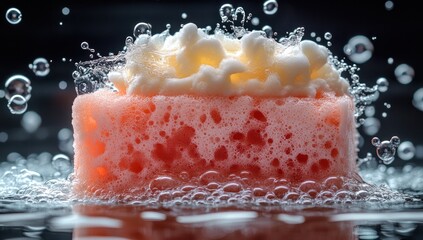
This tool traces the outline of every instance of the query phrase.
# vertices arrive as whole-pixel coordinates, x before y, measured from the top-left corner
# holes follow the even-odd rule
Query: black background
[[[336,56],[351,63],[343,52],[343,48],[350,38],[356,35],[364,35],[371,39],[375,47],[373,57],[365,63],[358,64],[361,81],[372,86],[380,76],[387,78],[390,83],[389,91],[381,94],[375,105],[377,117],[381,120],[381,129],[376,135],[382,140],[389,139],[395,134],[403,141],[411,141],[416,145],[423,145],[423,113],[412,105],[412,94],[423,85],[420,72],[422,68],[422,40],[418,36],[423,32],[421,10],[417,1],[395,0],[393,10],[386,10],[384,0],[366,1],[325,1],[279,0],[279,9],[275,15],[267,15],[263,13],[263,1],[117,1],[113,2],[72,0],[50,1],[0,0],[0,29],[1,35],[0,54],[0,87],[4,88],[4,82],[13,74],[23,74],[31,80],[33,88],[28,110],[39,113],[43,121],[39,131],[29,134],[22,130],[20,122],[23,115],[14,115],[9,112],[6,99],[0,99],[0,132],[8,133],[8,140],[4,143],[0,142],[0,161],[5,160],[9,153],[17,152],[25,156],[31,153],[51,152],[52,154],[59,153],[57,135],[58,131],[63,128],[71,128],[71,110],[72,102],[76,95],[71,75],[75,68],[75,62],[89,60],[89,52],[80,48],[81,42],[85,41],[100,54],[116,53],[123,48],[126,36],[131,36],[135,25],[139,22],[147,22],[152,24],[154,33],[163,32],[167,23],[172,24],[171,33],[177,30],[182,23],[195,22],[199,27],[214,26],[220,21],[218,10],[224,2],[243,7],[245,11],[260,19],[260,24],[256,28],[269,25],[282,36],[298,27],[305,27],[305,39],[311,39],[310,33],[314,32],[323,39],[325,31],[332,33],[332,45],[330,49]],[[394,75],[394,68],[401,63],[406,63],[413,67],[416,73],[413,82],[407,85],[399,84]],[[50,61],[50,73],[44,77],[38,77],[27,67],[36,57],[43,57]],[[16,7],[22,11],[22,20],[19,24],[13,25],[7,22],[4,16],[9,7]],[[375,149],[370,143],[371,136],[363,135],[365,140],[359,155],[363,156],[369,151],[373,153]],[[59,89],[58,84],[61,80],[69,83],[66,90]],[[70,9],[70,15],[63,15],[62,10],[65,6]],[[390,103],[392,107],[387,110],[383,105],[384,101]],[[396,160],[393,165],[405,164],[403,160]],[[381,118],[381,112],[387,112],[388,118]],[[393,65],[386,62],[391,56],[394,60]],[[182,19],[181,13],[187,13],[187,19]]]

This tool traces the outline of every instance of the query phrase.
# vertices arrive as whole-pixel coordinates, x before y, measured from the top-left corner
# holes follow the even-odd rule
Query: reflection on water
[[[19,237],[27,237],[24,239],[336,239],[340,240],[359,239],[417,239],[423,227],[423,212],[421,202],[383,206],[379,204],[374,206],[367,204],[366,208],[355,206],[310,207],[300,206],[278,207],[236,206],[208,207],[204,206],[190,207],[174,207],[121,205],[77,204],[67,207],[62,207],[32,208],[16,212],[19,202],[9,201],[1,201],[0,206],[0,232],[3,239],[15,239]]]

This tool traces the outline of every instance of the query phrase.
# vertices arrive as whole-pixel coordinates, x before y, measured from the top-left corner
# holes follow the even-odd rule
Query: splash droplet
[[[45,58],[39,57],[34,60],[32,64],[29,64],[29,68],[34,72],[36,76],[47,76],[50,71],[50,67],[48,62]]]
[[[17,24],[21,22],[22,18],[22,14],[20,10],[16,8],[9,8],[6,12],[6,20],[11,24]]]
[[[143,34],[151,35],[152,34],[151,29],[152,31],[152,28],[151,24],[143,22],[139,22],[141,23],[136,24],[134,28],[133,33],[134,37],[136,37],[136,38]]]
[[[404,63],[397,66],[394,71],[396,77],[399,83],[400,82],[402,84],[408,84],[413,80],[415,73],[413,68],[409,65]]]
[[[5,92],[6,92],[5,96],[7,100],[9,100],[15,95],[19,95],[23,97],[28,101],[31,97],[31,91],[32,89],[30,80],[26,77],[18,74],[19,75],[14,75],[9,78],[5,83]]]
[[[278,2],[275,0],[268,0],[263,3],[263,9],[264,13],[268,15],[272,15],[276,13],[278,10]]]
[[[10,99],[7,106],[12,114],[21,114],[25,112],[27,108],[27,101],[23,96],[19,95],[13,95]]]
[[[349,41],[344,47],[344,52],[349,58],[352,62],[357,63],[363,63],[367,61],[371,58],[373,53],[374,47],[370,40],[365,36],[361,35],[357,35],[357,36],[352,37]]]

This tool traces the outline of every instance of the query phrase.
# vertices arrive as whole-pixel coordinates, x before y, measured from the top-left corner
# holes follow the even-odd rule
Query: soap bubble
[[[327,40],[331,40],[332,36],[333,35],[329,32],[327,32],[324,34],[324,38]]]
[[[23,97],[28,101],[30,99],[31,95],[31,91],[32,89],[30,80],[26,77],[22,75],[12,75],[5,83],[5,90],[6,92],[5,96],[7,100],[9,100],[15,95],[19,95]]]
[[[263,3],[263,9],[264,13],[268,15],[272,15],[276,13],[278,10],[278,4],[276,0],[268,0]]]
[[[344,47],[344,52],[349,58],[352,62],[357,63],[363,63],[369,60],[372,56],[374,49],[374,47],[372,43],[366,36],[362,35],[359,35],[352,37],[349,41]]]
[[[20,114],[24,113],[27,109],[27,101],[23,96],[19,95],[13,95],[11,99],[8,101],[8,105],[7,105],[9,109],[12,114]]]
[[[34,72],[36,76],[47,76],[50,71],[50,69],[48,61],[44,58],[40,57],[35,59],[32,64],[29,64],[29,68]]]
[[[11,24],[16,24],[20,23],[22,19],[22,15],[20,10],[16,8],[9,8],[6,12],[6,20]]]
[[[416,149],[413,143],[409,141],[403,141],[398,147],[398,155],[401,159],[406,161],[412,159],[415,155]]]
[[[384,164],[390,164],[394,161],[395,157],[396,149],[400,144],[400,140],[397,136],[393,136],[390,141],[386,140],[381,142],[379,138],[377,137],[372,138],[371,143],[372,141],[372,145],[376,147],[376,152],[378,157],[382,160]]]
[[[413,68],[407,64],[400,64],[395,68],[394,72],[397,79],[401,84],[408,84],[413,80],[415,73]]]
[[[152,31],[152,28],[151,24],[143,22],[139,22],[141,23],[136,24],[134,28],[133,33],[134,37],[136,37],[136,38],[143,34],[151,35],[152,34],[151,29]]]

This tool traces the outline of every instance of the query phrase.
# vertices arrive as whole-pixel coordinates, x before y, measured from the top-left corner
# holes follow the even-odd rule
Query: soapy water
[[[307,181],[295,186],[283,179],[269,178],[263,184],[259,182],[250,183],[249,172],[245,171],[238,176],[232,175],[223,180],[218,172],[208,171],[198,177],[188,178],[186,173],[182,173],[177,176],[160,176],[149,183],[146,188],[134,189],[134,194],[105,199],[82,199],[72,195],[73,167],[71,158],[64,154],[52,155],[48,153],[36,154],[24,157],[16,153],[10,153],[6,162],[2,162],[0,170],[0,195],[4,199],[21,199],[31,203],[60,202],[58,203],[99,201],[116,202],[123,202],[136,205],[145,204],[187,205],[191,204],[206,205],[232,204],[275,205],[320,205],[353,204],[389,202],[410,202],[419,200],[403,193],[401,186],[407,186],[406,189],[420,191],[418,180],[412,185],[398,184],[404,181],[404,176],[397,172],[381,178],[381,167],[377,171],[379,178],[375,179],[370,168],[364,168],[376,160],[370,152],[365,158],[358,159],[357,163],[363,172],[353,178],[331,176],[322,183]],[[111,71],[125,65],[125,52],[130,51],[135,38],[145,35],[152,36],[152,27],[150,23],[140,22],[134,26],[133,35],[126,38],[124,50],[116,54],[103,57],[97,53],[97,59],[93,59],[95,51],[87,42],[81,42],[81,49],[88,51],[92,60],[76,63],[77,70],[72,73],[78,95],[93,92],[101,88],[107,88],[113,91],[117,91],[106,75]],[[377,100],[379,93],[388,91],[389,81],[385,78],[379,78],[372,87],[360,82],[358,73],[359,69],[355,64],[350,65],[330,53],[329,62],[351,83],[350,92],[354,98],[356,106],[357,127],[363,126],[368,135],[376,134],[380,127],[371,105]],[[240,38],[250,31],[243,26],[253,18],[251,14],[247,15],[242,7],[235,7],[230,4],[224,4],[218,9],[222,24],[217,24],[214,32],[224,32],[227,37]],[[11,113],[22,114],[26,112],[27,102],[31,96],[31,81],[23,75],[14,75],[6,81],[5,94]],[[402,159],[406,160],[413,157],[415,149],[409,145],[401,145],[398,137],[394,136],[389,140],[382,141],[376,137],[371,140],[376,149],[376,154],[385,167],[394,161],[397,148]],[[370,40],[364,36],[359,35],[354,37],[345,45],[344,52],[352,62],[361,63],[368,61],[372,55],[374,47]],[[262,28],[262,35],[271,38],[286,46],[298,45],[305,33],[305,29],[301,27],[279,38],[270,26],[266,25]],[[395,73],[400,83],[407,84],[414,78],[414,69],[403,63],[396,68]],[[29,67],[36,76],[46,76],[50,71],[48,60],[38,57]],[[28,111],[22,120],[23,127],[29,132],[36,131],[41,121],[37,115]],[[71,155],[72,138],[70,129],[62,129],[58,136],[62,146],[61,150]],[[274,15],[278,9],[278,2],[269,0],[263,4],[263,11],[268,15]],[[406,170],[419,179],[423,179],[423,170],[418,167]],[[332,34],[326,31],[324,37],[329,47]],[[170,24],[161,34],[164,38],[169,35]],[[176,182],[185,183],[175,188],[172,183]],[[212,28],[204,28],[205,32],[212,34]],[[110,196],[107,192],[100,195]],[[388,182],[380,180],[389,178]]]

